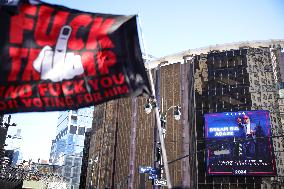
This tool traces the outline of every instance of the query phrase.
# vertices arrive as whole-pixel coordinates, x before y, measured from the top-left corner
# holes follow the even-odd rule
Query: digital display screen
[[[269,111],[261,110],[254,111],[229,112],[205,114],[205,127],[207,171],[208,175],[234,175],[271,176],[276,174],[276,167],[273,152],[273,148],[271,134],[271,128],[269,115]]]

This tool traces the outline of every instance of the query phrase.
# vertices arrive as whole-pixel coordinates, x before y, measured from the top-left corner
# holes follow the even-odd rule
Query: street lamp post
[[[173,106],[169,107],[164,113],[161,113],[161,124],[163,131],[163,137],[165,140],[167,129],[167,118],[168,112],[172,109],[174,109],[173,115],[175,120],[179,121],[181,116],[180,107],[178,106]],[[163,173],[164,173],[162,168],[164,165],[163,158],[161,158],[158,165],[160,170],[159,173],[161,174],[159,175],[162,180],[164,176]],[[159,151],[160,154],[156,154],[159,155],[161,157],[161,151]],[[160,144],[155,144],[158,145]]]
[[[178,106],[173,106],[169,107],[164,113],[161,113],[161,125],[163,129],[163,135],[164,139],[166,135],[167,125],[166,126],[167,121],[166,118],[167,120],[167,115],[169,111],[169,110],[174,109],[173,115],[175,120],[178,120],[176,121],[180,120],[181,114],[180,109],[182,108]]]
[[[174,109],[173,115],[175,120],[180,120],[181,115],[180,106],[171,106],[164,112],[159,111],[160,124],[157,124],[159,132],[159,135],[160,141],[158,142],[154,145],[155,149],[155,153],[156,159],[154,163],[156,169],[156,162],[158,162],[158,177],[159,179],[163,179],[164,175],[163,174],[163,169],[165,169],[166,177],[166,179],[170,178],[169,177],[169,172],[168,165],[166,157],[164,142],[164,140],[166,136],[167,124],[166,126],[168,112],[172,109]],[[149,114],[150,113],[152,109],[157,107],[157,104],[155,99],[148,99],[147,104],[145,104],[144,109],[147,114]],[[169,189],[171,186],[170,180],[167,180],[168,185]]]

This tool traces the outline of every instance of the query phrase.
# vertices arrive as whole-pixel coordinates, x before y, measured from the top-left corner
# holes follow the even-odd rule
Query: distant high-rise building
[[[85,108],[76,110],[61,111],[58,119],[58,123],[57,127],[56,136],[52,143],[50,155],[50,164],[57,165],[61,166],[60,174],[62,175],[69,185],[71,189],[78,189],[80,182],[80,177],[84,145],[85,133],[87,130],[87,128],[91,128],[92,124],[94,107]]]
[[[23,139],[21,135],[21,129],[17,129],[16,134],[13,134],[12,129],[10,133],[10,129],[8,132],[8,136],[9,134],[10,138],[6,140],[9,140],[7,147],[5,149],[13,150],[14,152],[12,161],[12,165],[15,165],[21,162],[23,157],[22,153]]]
[[[1,121],[0,119],[1,125],[1,129],[0,127],[1,135],[0,139],[1,138],[0,142],[2,146],[3,150],[7,151],[6,153],[5,151],[5,156],[8,155],[10,160],[13,160],[8,164],[15,165],[20,161],[22,160],[22,146],[23,142],[21,134],[21,129],[19,129],[18,130],[15,123],[11,123],[11,115],[2,115],[1,117],[0,115]],[[15,135],[15,131],[18,132]]]

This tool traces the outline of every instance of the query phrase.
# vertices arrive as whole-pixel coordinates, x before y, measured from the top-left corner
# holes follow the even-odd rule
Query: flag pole
[[[159,110],[158,105],[155,107],[154,108],[157,125],[161,147],[162,158],[164,163],[164,168],[166,176],[167,183],[167,187],[170,189],[172,188],[170,177],[170,176],[166,151],[164,140],[163,133],[161,125],[160,114]],[[144,40],[143,35],[141,24],[141,21],[138,14],[137,17],[139,28],[141,38],[141,42],[146,58],[145,58],[147,62],[148,56],[148,55],[146,47]],[[154,99],[156,100],[155,88],[153,79],[151,71],[151,69],[148,70],[149,76],[149,81],[150,83],[153,96]]]

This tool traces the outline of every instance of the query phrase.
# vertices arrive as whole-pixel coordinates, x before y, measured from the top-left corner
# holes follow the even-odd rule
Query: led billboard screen
[[[257,176],[261,175],[266,176],[275,175],[276,173],[275,160],[273,154],[273,148],[271,136],[271,131],[269,115],[269,111],[261,110],[255,111],[227,112],[219,113],[205,114],[205,127],[207,167],[207,173],[211,175],[250,175]]]

